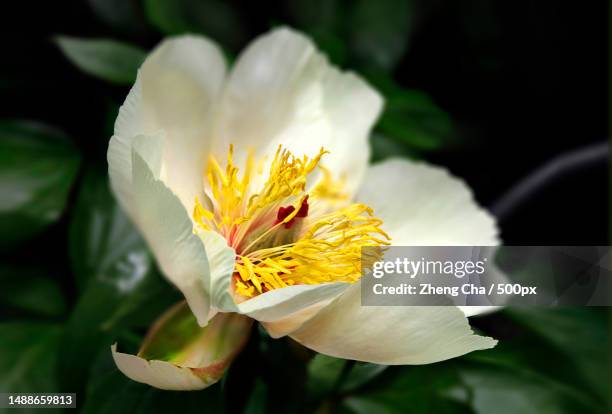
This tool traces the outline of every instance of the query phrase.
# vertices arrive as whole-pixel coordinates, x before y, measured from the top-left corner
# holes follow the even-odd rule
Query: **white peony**
[[[369,167],[368,135],[382,109],[383,98],[359,76],[334,69],[308,38],[284,27],[259,37],[241,54],[230,72],[217,45],[202,37],[184,36],[166,40],[147,57],[119,114],[108,150],[109,173],[115,196],[147,240],[164,275],[183,293],[189,306],[171,311],[153,328],[139,357],[112,351],[118,366],[130,378],[165,389],[198,389],[216,381],[247,336],[252,320],[260,321],[273,338],[287,335],[310,349],[332,356],[384,364],[427,364],[495,346],[495,340],[473,334],[463,309],[452,307],[361,307],[359,253],[363,245],[498,245],[495,220],[475,203],[468,187],[441,168],[397,158]],[[151,350],[177,321],[192,317],[189,308],[202,328],[191,329],[192,339],[183,342],[181,350],[167,357]],[[208,349],[223,344],[219,354]]]

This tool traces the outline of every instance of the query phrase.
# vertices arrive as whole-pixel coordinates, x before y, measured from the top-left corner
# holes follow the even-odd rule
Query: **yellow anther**
[[[298,284],[316,284],[330,282],[356,282],[361,276],[361,248],[367,246],[381,246],[389,244],[390,237],[380,228],[382,221],[374,216],[371,208],[362,204],[347,204],[348,196],[342,192],[343,182],[333,180],[331,172],[318,164],[327,152],[322,148],[315,157],[296,157],[289,151],[279,146],[269,166],[267,178],[260,188],[251,188],[254,174],[261,174],[251,153],[246,161],[246,167],[240,180],[238,167],[234,163],[234,148],[230,145],[225,168],[221,167],[214,157],[210,157],[205,174],[208,184],[206,194],[211,198],[206,207],[196,198],[193,216],[196,223],[204,230],[217,231],[225,237],[229,245],[235,248],[237,255],[233,286],[236,294],[244,298],[249,298],[267,291]],[[308,176],[318,167],[322,170],[322,178],[310,191],[313,207],[320,207],[317,214],[299,215],[300,208],[308,196],[305,192]],[[288,205],[294,210],[278,221],[277,212]],[[300,226],[283,226],[300,216]]]

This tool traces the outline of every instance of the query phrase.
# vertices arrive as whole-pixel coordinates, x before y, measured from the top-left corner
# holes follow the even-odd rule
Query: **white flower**
[[[273,337],[288,335],[310,349],[333,356],[383,364],[427,364],[495,346],[495,340],[473,334],[463,309],[452,307],[364,307],[360,306],[359,251],[365,245],[498,245],[496,222],[475,203],[468,187],[441,168],[397,158],[369,167],[368,135],[384,104],[381,96],[357,75],[336,70],[305,36],[283,27],[258,38],[240,55],[229,74],[220,50],[205,37],[183,36],[164,41],[147,58],[118,116],[108,152],[109,171],[113,189],[119,201],[145,237],[166,277],[181,291],[201,327],[192,329],[198,337],[181,345],[191,351],[170,357],[152,349],[164,332],[176,325],[176,310],[165,316],[153,331],[138,357],[112,351],[119,368],[133,379],[166,389],[202,389],[221,375],[211,375],[210,365],[222,373],[231,352],[224,352],[223,363],[207,354],[218,325],[233,319],[228,349],[239,346],[248,333],[251,319],[261,322]],[[180,319],[191,317],[182,309]]]

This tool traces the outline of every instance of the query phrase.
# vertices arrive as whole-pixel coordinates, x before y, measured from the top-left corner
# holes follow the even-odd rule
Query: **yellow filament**
[[[361,247],[388,245],[390,238],[380,227],[382,221],[374,217],[370,208],[361,204],[352,204],[347,207],[319,218],[299,240],[290,244],[262,249],[244,256],[239,256],[235,266],[241,277],[240,283],[236,283],[236,291],[247,298],[267,290],[299,284],[316,284],[328,282],[356,282],[361,276]]]
[[[271,163],[268,177],[259,190],[253,191],[250,187],[254,172],[253,156],[249,155],[243,177],[239,179],[238,170],[233,160],[233,146],[230,147],[225,168],[221,167],[214,157],[210,157],[205,173],[208,184],[206,207],[196,198],[193,214],[194,219],[202,229],[221,233],[237,253],[233,284],[235,293],[246,299],[267,291],[298,284],[316,284],[328,282],[355,282],[361,277],[362,247],[388,245],[390,238],[381,228],[382,221],[374,216],[371,208],[362,204],[347,204],[348,197],[342,192],[343,182],[333,180],[331,172],[320,165],[322,177],[318,184],[311,189],[309,201],[313,203],[326,203],[313,217],[298,217],[300,208],[309,195],[305,192],[308,177],[319,164],[326,151],[321,149],[315,157],[294,157],[291,152],[279,146]],[[293,205],[293,211],[281,220],[276,220],[279,207]],[[294,220],[299,220],[299,225],[295,225]],[[337,207],[341,201],[344,207]]]
[[[322,178],[313,189],[311,193],[313,199],[323,199],[334,204],[347,201],[350,197],[344,191],[344,178],[337,180],[334,179],[330,170],[322,165],[318,165],[322,173]]]

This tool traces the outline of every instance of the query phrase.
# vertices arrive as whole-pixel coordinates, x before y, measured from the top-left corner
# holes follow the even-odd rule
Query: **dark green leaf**
[[[87,374],[89,366],[81,361],[91,359],[99,349],[107,347],[115,340],[120,330],[135,327],[146,327],[168,307],[180,299],[180,295],[163,280],[154,267],[152,258],[144,242],[111,195],[105,171],[90,170],[86,175],[79,195],[70,229],[70,249],[72,266],[82,293],[68,323],[64,337],[60,362],[66,385],[79,386]]]
[[[427,95],[418,91],[405,90],[389,98],[387,106],[377,128],[383,133],[408,143],[417,149],[430,150],[437,149],[443,146],[449,139],[452,131],[452,126],[449,116],[436,105],[431,100]]]
[[[335,33],[339,32],[341,18],[346,11],[342,4],[341,0],[293,0],[287,4],[291,17],[299,29],[310,32],[315,31],[330,33]]]
[[[309,399],[316,400],[326,396],[335,390],[338,385],[340,379],[347,361],[342,359],[336,358],[321,354],[317,354],[308,364],[308,377],[306,387]]]
[[[386,366],[361,362],[352,361],[336,358],[321,354],[317,354],[308,364],[308,377],[306,385],[309,401],[316,401],[326,398],[335,393],[349,393],[364,385],[381,373],[387,368]]]
[[[341,392],[348,392],[353,391],[362,386],[370,382],[388,368],[389,366],[362,362],[356,362],[342,382],[340,389]]]
[[[61,329],[58,325],[46,323],[24,322],[2,322],[0,326],[0,391],[5,392],[54,392],[58,391],[55,372],[57,351]]]
[[[152,24],[165,34],[170,35],[189,33],[200,33],[211,37],[224,46],[234,49],[241,45],[245,39],[243,25],[236,11],[230,3],[219,0],[145,0],[145,11]]]
[[[372,151],[371,156],[371,162],[374,163],[381,161],[388,158],[397,157],[402,157],[414,159],[418,159],[420,157],[409,144],[389,137],[379,132],[375,132],[370,135],[370,143]]]
[[[333,64],[337,66],[343,66],[348,58],[348,52],[344,43],[340,38],[329,32],[323,31],[312,31],[310,34],[320,50],[324,53]]]
[[[372,84],[382,92],[386,99],[384,111],[377,125],[377,131],[394,140],[404,143],[417,150],[433,150],[438,149],[449,144],[452,137],[453,128],[449,115],[434,103],[428,95],[420,91],[405,89],[398,85],[390,78],[381,72],[369,72],[365,74]]]
[[[64,135],[56,130],[39,124],[13,121],[0,121],[0,188],[2,192],[0,199],[0,248],[23,241],[38,233],[50,224],[56,222],[64,210],[69,193],[77,174],[80,161],[80,155]]]
[[[56,280],[47,275],[42,269],[30,266],[13,266],[2,264],[0,266],[0,285],[3,287],[0,290],[0,308],[7,308],[22,311],[39,316],[50,317],[57,317],[63,315],[66,310],[66,304],[64,296]]]
[[[138,68],[140,67],[146,56],[146,52],[135,46],[108,39],[87,39],[58,36],[55,40],[60,49],[71,62],[85,73],[113,83],[130,85],[135,81]]]
[[[145,31],[145,24],[141,8],[140,2],[135,1],[117,0],[89,0],[89,3],[94,12],[100,19],[112,27],[130,33]]]
[[[70,225],[69,248],[71,263],[79,290],[84,290],[88,283],[93,278],[117,287],[120,290],[131,290],[132,286],[139,283],[151,267],[151,258],[141,237],[117,203],[111,193],[106,171],[101,169],[88,171],[83,179]]]
[[[266,405],[267,412],[299,412],[305,403],[304,389],[307,375],[305,363],[311,355],[310,351],[286,337],[277,339],[269,338],[262,328],[260,332],[260,353],[261,375],[267,386]]]
[[[261,380],[257,380],[252,390],[245,409],[245,414],[266,414],[266,396],[268,393],[267,386]]]
[[[385,69],[391,69],[395,67],[406,51],[411,33],[413,24],[414,6],[412,1],[404,0],[380,0],[374,1],[358,0],[350,12],[349,16],[351,31],[350,41],[353,52],[358,60],[367,65],[376,65]]]
[[[599,407],[586,397],[580,389],[580,384],[576,384],[576,388],[570,388],[539,372],[532,370],[527,366],[499,364],[492,362],[488,364],[482,363],[466,364],[461,367],[459,375],[469,391],[471,405],[475,412],[485,414],[493,412],[501,414],[528,413],[562,414],[607,412],[603,406]]]
[[[342,400],[342,407],[349,412],[359,413],[366,412],[399,413],[408,411],[412,413],[448,412],[453,413],[471,412],[485,414],[492,413],[533,413],[570,414],[579,412],[590,413],[606,413],[605,403],[592,394],[594,386],[583,379],[576,365],[566,355],[571,347],[581,348],[580,341],[588,342],[593,340],[593,323],[598,318],[585,315],[580,329],[576,331],[562,329],[561,324],[541,309],[535,312],[550,321],[548,329],[559,335],[571,335],[571,331],[578,334],[572,343],[556,348],[528,333],[521,333],[516,337],[500,341],[495,349],[473,353],[461,358],[426,366],[402,367],[390,367],[375,381],[370,382],[354,394],[350,393]],[[609,383],[604,380],[606,373],[602,372],[599,380],[602,385],[609,387]],[[594,353],[591,358],[600,363],[606,358]],[[534,317],[532,322],[537,324],[538,317]]]
[[[465,392],[456,373],[453,362],[433,365],[404,367],[395,367],[388,370],[380,381],[371,388],[358,392],[354,395],[350,395],[342,401],[342,406],[350,412],[355,413],[364,413],[375,412],[384,414],[417,413],[470,413],[469,407],[463,400],[465,396]]]
[[[508,311],[510,317],[531,330],[560,352],[565,359],[564,367],[573,366],[578,372],[567,378],[567,382],[574,382],[580,377],[586,391],[593,391],[601,398],[610,402],[612,387],[612,373],[610,369],[611,358],[607,347],[602,345],[609,342],[610,315],[606,309],[588,308],[538,309],[527,309],[515,308]],[[562,379],[562,373],[557,373],[556,377]]]

